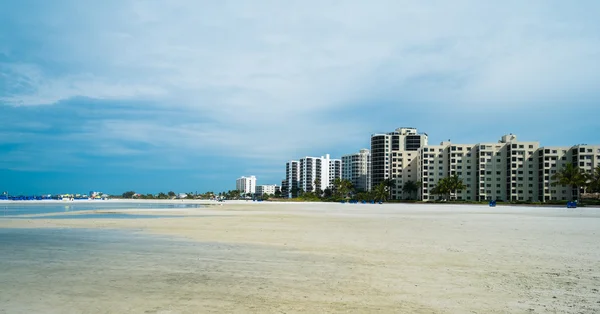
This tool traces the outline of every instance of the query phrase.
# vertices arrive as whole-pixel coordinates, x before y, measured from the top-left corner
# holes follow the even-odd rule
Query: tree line
[[[555,186],[559,185],[562,186],[567,186],[572,188],[572,190],[576,190],[576,193],[573,198],[580,200],[581,191],[588,193],[600,193],[600,165],[588,172],[570,163],[569,163],[555,173],[552,177],[553,182],[552,185]]]

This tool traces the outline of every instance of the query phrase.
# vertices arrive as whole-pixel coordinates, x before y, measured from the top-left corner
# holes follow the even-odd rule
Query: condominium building
[[[418,155],[418,176],[423,185],[419,195],[422,200],[432,200],[444,197],[432,194],[431,190],[442,178],[457,175],[463,182],[466,188],[450,196],[452,199],[467,200],[536,201],[568,200],[577,192],[568,187],[555,185],[552,178],[558,170],[570,162],[586,171],[591,171],[600,164],[600,146],[580,145],[569,147],[540,147],[539,142],[530,141],[524,142],[518,140],[516,135],[511,134],[502,136],[501,140],[496,143],[458,144],[443,142],[439,145],[428,145],[421,148]]]
[[[298,188],[305,192],[311,192],[322,191],[331,186],[336,178],[341,178],[341,159],[331,159],[329,153],[324,156],[318,157],[304,157],[299,160],[299,179]]]
[[[331,186],[336,178],[341,178],[342,167],[342,163],[341,159],[331,159],[329,153],[324,156],[318,157],[305,157],[298,160],[289,161],[286,165],[286,178],[282,184],[282,191],[290,198],[297,197],[299,191],[310,192],[322,191]]]
[[[353,185],[357,191],[369,191],[371,187],[370,179],[371,181],[371,155],[369,149],[362,149],[357,153],[342,156],[342,169],[341,178],[349,180]]]
[[[284,197],[289,197],[289,192],[290,190],[288,185],[288,181],[285,179],[284,178],[281,182],[281,189],[280,187],[281,192],[281,196]]]
[[[285,188],[286,193],[288,198],[298,197],[299,182],[300,178],[299,163],[298,161],[293,161],[293,160],[286,163],[286,175],[285,184],[282,183],[282,187]]]
[[[457,175],[462,180],[466,188],[450,196],[451,198],[461,200],[500,200],[533,201],[538,199],[537,178],[538,169],[537,154],[539,143],[535,142],[519,142],[514,134],[504,136],[496,143],[462,144],[456,144],[449,142],[444,142],[436,146],[425,146],[419,151],[418,164],[420,181],[423,182],[421,196],[422,200],[428,200],[443,197],[431,195],[431,190],[441,178]]]
[[[275,191],[280,191],[280,186],[274,185],[260,185],[256,186],[256,194],[261,196],[266,194],[267,195],[273,195],[277,192]]]
[[[559,186],[553,184],[552,176],[556,174],[558,170],[573,162],[573,149],[566,147],[542,147],[538,153],[538,174],[537,178],[538,188],[538,193],[540,201],[552,201],[557,200],[570,199],[573,194],[571,187]]]
[[[428,135],[424,133],[419,134],[416,128],[411,128],[403,127],[389,133],[372,134],[371,139],[371,188],[389,179],[393,180],[392,199],[401,199],[407,194],[402,191],[402,186],[409,181],[417,182],[419,179],[417,175],[417,156],[420,148],[428,144]]]
[[[539,172],[538,176],[540,201],[546,201],[565,200],[570,199],[577,195],[577,190],[567,186],[561,186],[553,184],[552,176],[561,168],[570,163],[586,172],[591,172],[600,165],[600,145],[591,145],[582,144],[569,147],[540,147],[538,163]]]
[[[246,194],[250,193],[251,194],[255,194],[256,192],[256,177],[254,176],[242,176],[236,180],[236,190],[240,191],[240,193]]]
[[[336,178],[340,178],[341,180],[342,174],[342,160],[340,159],[330,159],[329,164],[329,180],[327,185],[322,185],[326,188],[327,187],[331,187]]]
[[[418,154],[417,163],[417,176],[422,184],[419,193],[421,199],[426,200],[432,199],[431,189],[436,186],[441,179],[452,175],[456,175],[463,179],[466,189],[462,191],[458,191],[454,197],[458,199],[464,199],[475,200],[478,187],[478,182],[476,181],[478,156],[475,153],[475,145],[458,145],[447,142],[443,142],[439,145],[429,145],[422,148]]]

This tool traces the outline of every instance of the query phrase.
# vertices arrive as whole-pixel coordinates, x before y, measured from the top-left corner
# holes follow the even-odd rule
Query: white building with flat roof
[[[255,194],[256,192],[256,177],[254,176],[242,176],[236,180],[236,190],[240,191],[240,193],[246,194],[250,193],[251,194]]]
[[[369,149],[361,149],[358,153],[350,154],[342,156],[342,169],[341,178],[349,180],[353,185],[357,191],[369,191],[371,186],[370,182],[371,176],[371,157]]]
[[[298,188],[305,192],[313,192],[322,191],[333,186],[333,183],[336,178],[341,178],[341,171],[342,163],[341,159],[331,159],[329,153],[324,156],[318,157],[304,157],[299,160],[299,175]]]
[[[274,185],[257,185],[256,188],[256,194],[261,196],[266,194],[267,195],[274,195],[276,191],[280,190],[280,186]]]
[[[299,182],[299,162],[294,160],[293,160],[286,163],[286,178],[282,182],[282,186],[283,192],[287,198],[292,198],[298,196]]]

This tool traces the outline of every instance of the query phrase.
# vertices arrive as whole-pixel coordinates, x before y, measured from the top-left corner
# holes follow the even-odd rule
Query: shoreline
[[[340,204],[340,202],[314,201],[273,201],[269,200],[258,202],[250,200],[226,200],[222,202],[211,200],[185,199],[166,200],[156,199],[111,199],[107,200],[6,200],[0,200],[0,206],[14,204],[30,204],[34,205],[47,204],[80,204],[143,204],[170,204],[174,205],[179,204],[195,205],[218,206],[223,206],[230,204],[264,205],[273,204],[282,205],[323,204]],[[361,207],[390,206],[438,206],[442,207],[449,206],[454,206],[491,207],[486,203],[479,203],[475,202],[471,203],[457,202],[400,202],[392,201],[381,204],[360,204],[362,203],[355,204],[345,203],[340,205],[352,207],[363,206]],[[496,207],[506,208],[517,207],[540,208],[566,208],[566,204],[545,204],[547,203],[531,204],[509,203],[499,202]],[[584,204],[578,206],[578,208],[600,208],[600,205],[594,204]]]
[[[0,234],[18,233],[23,237],[5,238],[5,244],[14,243],[14,250],[7,250],[0,255],[16,254],[14,258],[5,258],[0,282],[12,282],[1,307],[28,304],[39,307],[90,313],[88,294],[78,294],[73,291],[90,291],[89,295],[111,295],[110,299],[93,299],[98,309],[110,308],[112,312],[151,312],[157,309],[191,313],[202,312],[216,302],[226,303],[227,312],[369,312],[454,313],[472,312],[501,313],[548,312],[575,313],[600,311],[596,284],[600,278],[600,244],[597,226],[600,221],[600,211],[585,208],[570,210],[548,207],[535,210],[522,206],[495,208],[457,204],[451,206],[395,204],[367,206],[332,203],[278,203],[241,201],[183,210],[192,214],[180,217],[134,218],[0,219]],[[65,241],[85,241],[67,235],[74,229],[104,230],[111,241],[97,241],[98,249],[81,242],[73,249],[87,259],[59,257],[71,251],[61,243]],[[123,247],[118,237],[151,240],[143,247]],[[150,215],[174,214],[183,208],[148,210]],[[97,212],[140,214],[145,210],[130,208]],[[25,292],[32,286],[47,293],[41,299]],[[65,275],[47,277],[47,271],[55,269]],[[42,241],[55,236],[51,251]],[[55,257],[54,263],[39,261],[31,256],[42,258]],[[166,253],[170,247],[179,247],[181,251]],[[157,236],[167,241],[158,245]],[[61,301],[68,296],[68,305]]]

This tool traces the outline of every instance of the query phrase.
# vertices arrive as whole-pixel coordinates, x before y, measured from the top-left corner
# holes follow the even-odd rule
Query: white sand
[[[555,208],[440,205],[362,205],[309,203],[228,202],[205,208],[138,211],[134,213],[186,215],[180,218],[132,219],[0,219],[0,228],[89,228],[134,230],[149,234],[167,235],[202,243],[234,245],[207,255],[183,250],[168,257],[194,255],[184,266],[172,261],[160,261],[160,247],[151,264],[140,255],[121,257],[129,261],[118,268],[93,270],[73,275],[69,283],[71,290],[96,291],[101,297],[93,300],[76,294],[66,298],[60,294],[40,299],[30,298],[21,291],[32,287],[18,284],[12,288],[22,293],[0,294],[0,313],[8,312],[26,301],[32,310],[54,307],[60,312],[88,313],[120,312],[159,313],[246,312],[286,312],[477,313],[600,313],[600,210]],[[5,291],[5,282],[0,274],[0,291]],[[132,266],[144,264],[143,272]],[[89,278],[94,278],[94,288],[90,287]],[[44,280],[33,276],[31,280]]]

